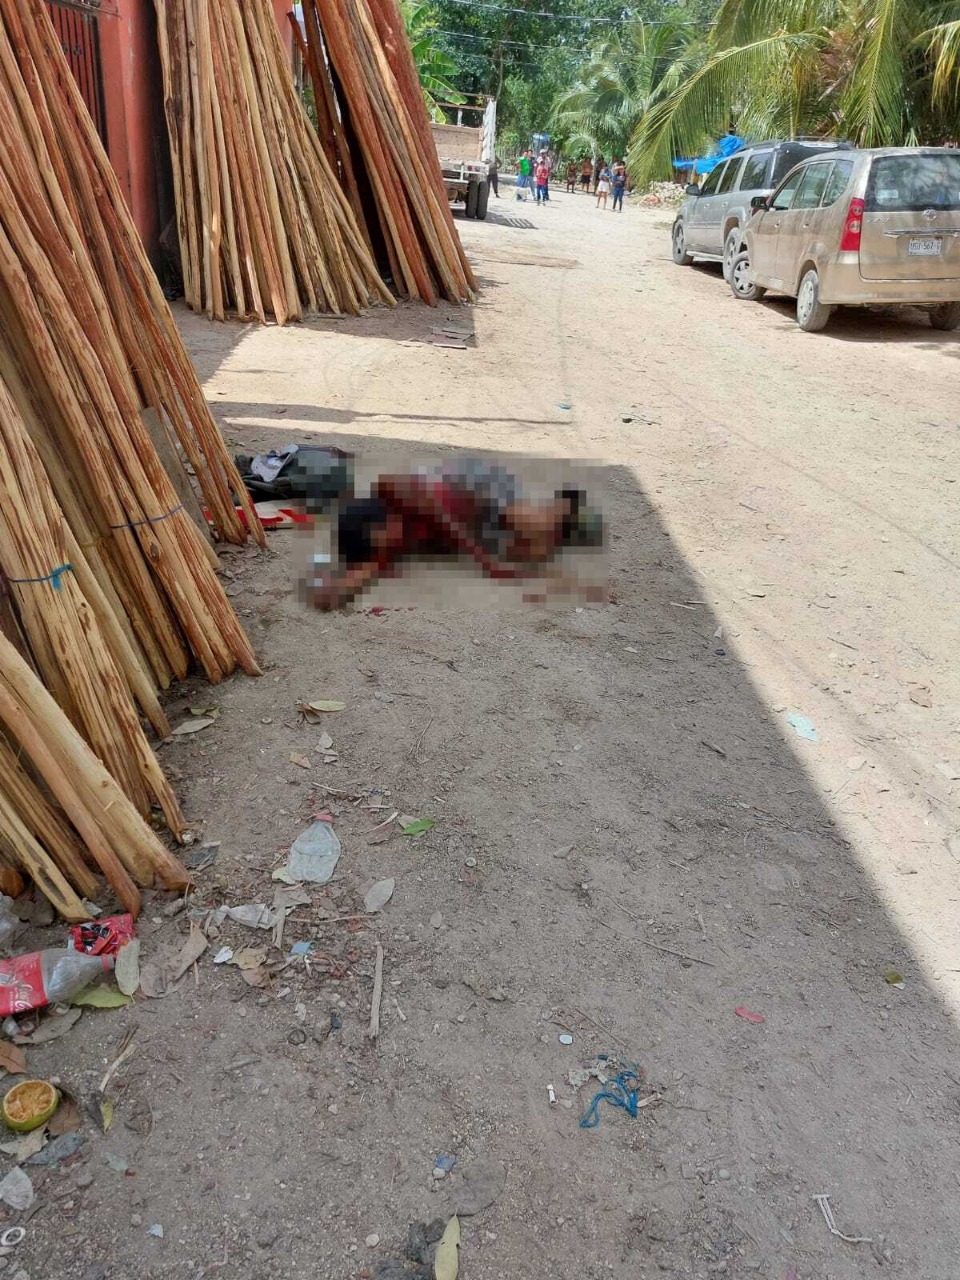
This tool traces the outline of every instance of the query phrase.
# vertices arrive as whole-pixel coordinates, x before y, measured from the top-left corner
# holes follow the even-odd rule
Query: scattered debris
[[[905,983],[900,973],[895,970],[889,970],[884,973],[884,981],[889,985],[901,990],[905,988]]]
[[[374,984],[371,1005],[371,1014],[368,1035],[371,1040],[376,1040],[379,1034],[380,1024],[380,1011],[382,998],[384,953],[382,945],[378,942],[376,946],[376,960]]]
[[[373,1269],[372,1274],[376,1280],[435,1280],[434,1264],[438,1243],[443,1236],[448,1224],[445,1219],[439,1218],[428,1224],[416,1222],[409,1224],[405,1258],[401,1260],[388,1260],[378,1263]]]
[[[5,1230],[0,1236],[0,1249],[9,1249],[17,1247],[25,1238],[27,1233],[25,1227],[13,1227]]]
[[[310,770],[313,766],[311,761],[307,756],[296,753],[291,753],[289,759],[291,763],[305,770]]]
[[[124,1007],[132,1002],[131,996],[126,995],[113,986],[97,985],[88,988],[76,994],[70,1002],[75,1006],[108,1009]]]
[[[910,701],[919,706],[926,708],[932,708],[933,704],[932,700],[931,691],[928,687],[923,686],[912,689],[909,695]]]
[[[577,847],[573,844],[567,844],[553,851],[553,857],[557,859],[564,859]]]
[[[364,898],[364,907],[367,912],[372,913],[378,912],[390,901],[395,889],[395,879],[389,878],[378,881],[369,889]]]
[[[148,1227],[147,1234],[150,1236],[161,1239],[164,1237],[164,1229],[162,1225],[158,1223]]]
[[[734,1011],[737,1016],[754,1024],[763,1024],[766,1020],[765,1015],[750,1011],[744,1006],[737,1006]]]
[[[345,711],[346,703],[336,700],[312,700],[308,702],[300,702],[296,705],[298,710],[308,722],[317,723],[323,715]]]
[[[435,1171],[441,1171],[444,1175],[451,1172],[456,1164],[456,1156],[447,1154],[441,1154],[436,1157],[434,1168]]]
[[[479,997],[497,1002],[507,1001],[508,997],[502,986],[487,987],[476,974],[468,973],[462,977],[462,983]]]
[[[297,837],[291,847],[287,864],[273,873],[273,878],[292,884],[302,882],[325,884],[331,879],[341,854],[341,844],[331,824],[323,821],[315,821]]]
[[[198,872],[205,870],[215,862],[219,855],[221,846],[219,842],[212,842],[203,844],[192,850],[187,854],[184,860],[185,865],[189,870]]]
[[[77,1132],[81,1128],[82,1120],[79,1104],[74,1098],[64,1095],[61,1102],[60,1106],[48,1125],[48,1134],[52,1138]]]
[[[23,1049],[4,1041],[0,1041],[0,1067],[12,1074],[24,1074],[27,1068],[26,1054]]]
[[[210,941],[199,927],[192,923],[189,937],[184,944],[172,943],[161,949],[156,956],[143,967],[140,977],[140,988],[143,994],[152,998],[160,998],[166,996],[207,949]]]
[[[2,1117],[7,1127],[16,1132],[27,1133],[47,1123],[55,1113],[60,1101],[59,1091],[50,1082],[43,1080],[26,1080],[16,1085],[5,1094],[2,1103]]]
[[[596,1064],[586,1068],[588,1075],[597,1074],[601,1063],[612,1072],[617,1067],[616,1073],[601,1081],[601,1088],[596,1092],[580,1122],[581,1128],[594,1128],[600,1124],[600,1104],[604,1101],[615,1107],[622,1109],[634,1119],[640,1110],[659,1101],[661,1096],[657,1091],[640,1100],[639,1091],[642,1081],[642,1071],[637,1063],[626,1065],[608,1056],[600,1055],[596,1060]]]
[[[568,1033],[561,1033],[558,1038],[560,1044],[566,1046],[572,1045],[574,1042],[574,1037]]]
[[[60,1163],[69,1159],[77,1153],[86,1143],[86,1138],[78,1132],[69,1132],[57,1137],[46,1145],[41,1151],[30,1157],[25,1163],[34,1166],[58,1167]]]
[[[215,723],[215,719],[208,716],[202,716],[189,719],[184,721],[171,731],[171,736],[186,736],[201,732]]]
[[[113,1060],[98,1085],[98,1093],[103,1095],[110,1081],[125,1061],[133,1055],[136,1047],[134,1043],[139,1029],[135,1026],[126,1032],[121,1042],[118,1054]]]
[[[506,1181],[506,1168],[501,1164],[492,1158],[480,1158],[462,1170],[462,1185],[455,1211],[459,1217],[474,1216],[492,1205],[503,1191]]]
[[[376,1233],[371,1233],[365,1238],[365,1243],[368,1248],[376,1248],[380,1242],[380,1236]]]
[[[401,817],[401,832],[404,836],[413,837],[418,837],[423,835],[432,829],[435,825],[435,819],[431,818],[423,818],[415,819],[404,824]]]
[[[455,1215],[449,1222],[438,1244],[434,1264],[434,1273],[436,1280],[457,1280],[459,1269],[459,1252],[461,1241],[461,1234],[459,1220]]]
[[[831,1234],[849,1243],[873,1243],[872,1238],[851,1236],[843,1233],[838,1228],[829,1201],[831,1197],[827,1194],[819,1193],[813,1197],[819,1206]]]
[[[123,995],[131,997],[138,991],[140,983],[140,970],[139,966],[140,944],[139,939],[132,939],[121,948],[117,955],[115,973],[118,988]]]
[[[316,944],[314,941],[299,941],[292,946],[291,953],[292,956],[306,956],[315,948]]]
[[[105,1161],[109,1167],[119,1174],[125,1175],[130,1168],[129,1163],[113,1153],[107,1152],[104,1157]]]
[[[48,1131],[44,1124],[14,1142],[0,1144],[0,1151],[15,1158],[16,1162],[20,1164],[41,1151],[47,1144],[49,1140]]]
[[[554,1086],[551,1082],[547,1087],[548,1101],[551,1106],[555,1106],[557,1103],[557,1097]]]
[[[233,948],[224,945],[217,953],[213,960],[214,965],[221,965],[227,963],[232,960],[234,953]]]
[[[818,742],[818,733],[812,721],[807,717],[796,712],[792,712],[787,717],[788,723],[792,726],[799,737],[807,741]]]
[[[43,1008],[50,1004],[67,1003],[94,980],[114,967],[113,955],[87,955],[72,949],[54,948],[18,956],[0,963],[0,1018],[22,1014],[30,1010]]]
[[[267,948],[248,946],[235,953],[229,962],[242,970],[254,970],[259,968],[266,962],[268,954]]]
[[[211,918],[211,923],[220,926],[227,918],[248,928],[268,930],[274,928],[277,921],[277,915],[273,908],[262,902],[241,905],[234,907],[221,906],[214,911]]]
[[[22,1212],[30,1208],[34,1201],[35,1197],[33,1186],[27,1174],[20,1167],[14,1167],[0,1183],[0,1200],[15,1210]]]

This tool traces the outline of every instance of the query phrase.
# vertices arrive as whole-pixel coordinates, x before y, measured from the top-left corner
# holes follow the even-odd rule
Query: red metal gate
[[[99,20],[100,0],[46,0],[52,22],[75,79],[104,145],[108,145],[103,79],[101,66]]]

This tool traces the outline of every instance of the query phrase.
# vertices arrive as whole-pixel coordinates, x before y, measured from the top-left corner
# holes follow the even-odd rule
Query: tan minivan
[[[756,197],[744,237],[746,248],[733,262],[729,280],[735,297],[755,301],[771,290],[796,297],[798,326],[809,332],[823,329],[836,306],[905,305],[928,307],[932,326],[944,330],[960,327],[960,150],[944,148],[897,148],[832,152],[796,166],[770,197]]]

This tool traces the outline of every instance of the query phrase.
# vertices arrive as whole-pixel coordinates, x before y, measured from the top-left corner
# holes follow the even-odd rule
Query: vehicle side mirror
[[[700,188],[698,184],[694,183],[690,183],[685,188],[685,194],[690,197],[696,197],[700,195]]]
[[[752,197],[750,203],[750,207],[754,212],[768,209],[769,207],[768,197],[760,195]]]

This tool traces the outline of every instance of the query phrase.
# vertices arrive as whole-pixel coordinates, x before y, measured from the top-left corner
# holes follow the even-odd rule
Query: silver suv
[[[715,167],[700,187],[693,183],[686,188],[687,198],[680,206],[672,230],[672,251],[674,262],[687,266],[696,258],[722,261],[724,277],[729,280],[733,261],[745,246],[743,233],[752,213],[751,202],[754,196],[769,196],[781,180],[798,162],[850,145],[830,140],[768,141],[745,146]]]

